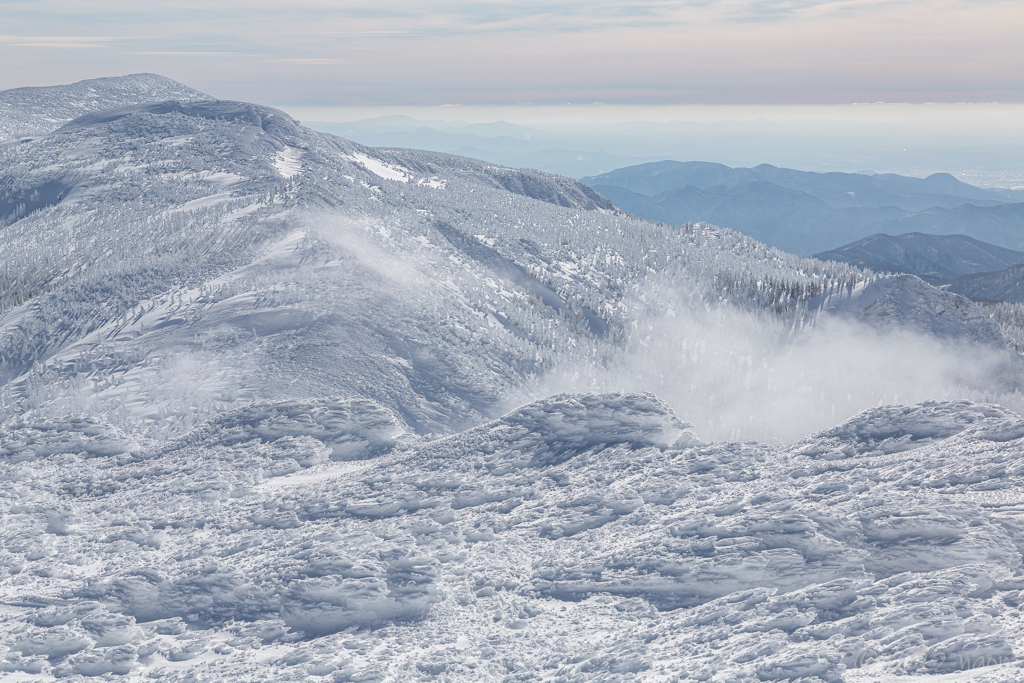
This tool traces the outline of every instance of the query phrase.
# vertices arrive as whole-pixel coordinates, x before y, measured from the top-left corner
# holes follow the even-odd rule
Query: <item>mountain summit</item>
[[[0,141],[24,137],[43,135],[84,114],[116,108],[168,100],[210,100],[210,96],[168,78],[154,74],[142,73],[125,76],[84,80],[70,85],[18,88],[0,92]]]

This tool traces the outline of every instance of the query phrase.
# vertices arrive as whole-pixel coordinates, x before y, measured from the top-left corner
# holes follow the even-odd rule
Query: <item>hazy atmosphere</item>
[[[483,123],[506,121],[525,127],[519,137],[536,135],[528,146],[490,141],[487,150],[510,153],[495,160],[581,177],[640,162],[664,159],[713,161],[735,166],[768,163],[810,170],[893,172],[921,176],[941,170],[982,185],[1015,186],[1024,183],[1024,110],[1011,104],[1024,102],[1023,4],[1014,1],[956,0],[913,2],[767,0],[599,3],[413,2],[356,3],[159,2],[129,7],[120,2],[0,1],[0,89],[141,72],[160,73],[217,97],[270,103],[321,129],[370,144],[420,147],[483,157],[473,143],[365,135],[323,126],[400,113],[424,121]]]
[[[1024,104],[1007,103],[905,104],[873,103],[840,105],[628,105],[597,104],[392,106],[282,106],[308,126],[372,145],[423,148],[475,157],[506,165],[530,167],[574,177],[594,175],[625,166],[664,159],[712,161],[730,166],[755,166],[763,163],[812,171],[895,173],[920,177],[946,171],[971,184],[998,187],[1024,187]]]
[[[163,74],[218,97],[295,104],[587,103],[597,101],[621,103],[788,104],[874,102],[1024,102],[1024,55],[1018,45],[1024,29],[1024,5],[1013,0],[844,1],[786,0],[568,2],[316,2],[159,2],[144,3],[3,0],[1,4],[0,88],[65,83],[91,77],[147,71]]]

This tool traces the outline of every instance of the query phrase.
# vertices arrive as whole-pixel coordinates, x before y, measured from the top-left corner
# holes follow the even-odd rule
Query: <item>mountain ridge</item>
[[[369,148],[304,129],[281,111],[245,103],[210,100],[147,104],[87,115],[40,139],[2,149],[8,159],[0,178],[0,207],[8,207],[3,250],[9,289],[5,292],[3,372],[16,391],[13,406],[74,378],[75,358],[91,358],[98,373],[136,379],[102,394],[111,411],[137,391],[147,395],[145,376],[173,369],[114,359],[144,357],[158,347],[217,366],[231,356],[230,369],[210,370],[208,376],[228,375],[200,391],[209,410],[225,401],[279,398],[275,382],[241,364],[242,354],[267,353],[293,335],[303,339],[313,327],[332,344],[308,344],[300,356],[280,355],[267,368],[317,366],[291,384],[303,399],[329,392],[339,370],[375,400],[421,431],[446,431],[485,417],[473,405],[495,411],[508,394],[575,341],[622,334],[625,285],[673,263],[705,261],[720,273],[748,264],[737,291],[749,291],[748,278],[765,269],[789,273],[793,280],[826,282],[856,278],[854,269],[788,260],[734,234],[705,227],[687,236],[626,216],[578,181],[535,171],[500,168],[484,162],[435,153]],[[409,306],[413,300],[435,310],[420,294],[402,302],[384,285],[396,276],[380,265],[392,251],[444,306],[462,332],[442,343],[432,317]],[[430,283],[418,252],[443,255],[452,266],[452,294]],[[273,310],[281,295],[265,280],[275,268],[298,279],[287,287],[295,301]],[[219,355],[194,338],[219,339],[221,327],[246,335]],[[325,287],[340,297],[332,309],[320,309],[309,287]],[[467,348],[480,318],[488,321],[484,354]],[[363,308],[370,301],[393,312],[401,333]],[[341,338],[349,338],[354,359],[371,352],[372,362],[347,360]],[[175,420],[141,412],[157,424],[172,425]],[[363,327],[347,323],[337,312],[346,309]],[[365,288],[352,286],[356,271],[367,277]],[[682,240],[685,257],[667,244]],[[735,244],[740,256],[714,244]],[[252,296],[266,305],[245,309]],[[756,294],[770,299],[782,293],[775,290]]]
[[[934,284],[946,283],[962,276],[999,271],[1011,266],[1024,263],[1024,253],[989,244],[965,235],[928,235],[920,233],[907,233],[896,236],[877,234],[830,251],[818,253],[813,256],[823,260],[839,260],[876,271],[905,272],[915,274]]]
[[[18,88],[0,91],[0,143],[19,137],[45,134],[86,113],[150,102],[177,99],[191,100],[212,98],[208,95],[165,77],[149,73],[140,73],[124,76],[83,80],[69,85]]]
[[[720,164],[666,161],[629,167],[583,180],[618,206],[635,215],[672,224],[699,219],[734,228],[768,244],[802,255],[822,252],[876,233],[926,232],[930,233],[969,232],[973,237],[1015,250],[1022,246],[1016,227],[1022,194],[1018,191],[975,188],[946,174],[934,174],[925,179],[886,174],[817,173],[782,169],[766,164],[751,168],[731,168]]]

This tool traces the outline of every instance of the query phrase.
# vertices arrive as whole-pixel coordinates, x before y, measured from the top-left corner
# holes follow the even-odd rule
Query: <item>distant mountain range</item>
[[[751,168],[732,168],[716,163],[663,161],[624,168],[596,176],[584,177],[583,181],[625,211],[649,219],[677,225],[689,221],[705,221],[733,228],[777,248],[806,256],[877,233],[900,234],[910,232],[938,234],[961,233],[1013,250],[1024,246],[1024,191],[977,188],[942,172],[922,179],[892,174],[818,173],[779,168],[766,164]]]
[[[966,275],[952,282],[947,288],[948,290],[968,297],[977,301],[1024,303],[1024,263],[996,272]]]
[[[941,136],[908,123],[805,120],[698,120],[677,109],[678,119],[660,120],[669,110],[643,107],[619,110],[601,105],[478,107],[467,105],[422,110],[422,119],[404,115],[361,119],[347,122],[314,120],[336,116],[323,110],[299,116],[307,126],[370,146],[414,148],[460,154],[498,164],[532,168],[577,178],[599,175],[626,166],[669,159],[698,159],[736,167],[752,167],[768,161],[778,167],[871,174],[873,169],[917,177],[949,169],[971,169],[970,179],[958,176],[972,184],[985,187],[1024,187],[1024,135],[1008,134],[1009,127],[979,125],[979,121]],[[629,111],[634,120],[617,119]]]
[[[965,235],[929,235],[917,233],[895,236],[880,234],[871,236],[837,249],[815,254],[815,258],[847,263],[879,272],[907,273],[915,275],[931,283],[978,301],[1024,303],[1024,252],[1006,249],[974,239]]]
[[[896,236],[876,234],[836,249],[815,254],[814,258],[844,262],[876,271],[912,273],[934,284],[948,283],[962,276],[1000,271],[1012,266],[1024,263],[1024,252],[1007,249],[963,235],[929,235],[918,232]]]

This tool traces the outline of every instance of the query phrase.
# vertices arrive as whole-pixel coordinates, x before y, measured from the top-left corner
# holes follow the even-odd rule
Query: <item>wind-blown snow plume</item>
[[[604,349],[597,361],[589,360],[556,370],[541,385],[542,396],[555,391],[652,391],[669,403],[703,438],[791,442],[877,405],[915,403],[926,400],[962,398],[1000,403],[1018,411],[1024,404],[1017,390],[1021,372],[1004,348],[942,337],[899,326],[884,330],[849,315],[822,314],[785,317],[723,303],[711,304],[695,283],[687,292],[678,287],[652,287],[633,305],[642,310],[622,349]]]

